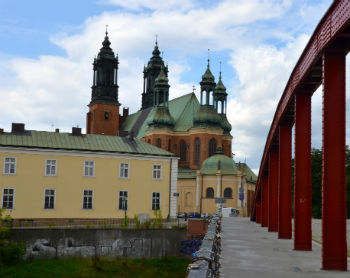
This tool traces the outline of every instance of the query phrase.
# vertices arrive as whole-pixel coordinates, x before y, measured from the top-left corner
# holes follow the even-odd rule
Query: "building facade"
[[[97,220],[123,218],[126,213],[130,219],[139,214],[147,214],[152,218],[156,210],[162,211],[163,217],[176,217],[176,198],[170,193],[177,192],[177,164],[178,160],[173,154],[155,147],[137,139],[123,138],[115,136],[81,134],[80,129],[74,128],[72,133],[29,131],[15,124],[11,132],[0,132],[0,163],[1,177],[0,182],[1,206],[6,207],[8,212],[15,221],[28,221],[42,223],[46,220],[50,222],[54,219],[56,224],[61,224],[67,222],[77,222],[92,223]]]
[[[170,101],[169,96],[170,87],[168,76],[169,69],[161,58],[157,40],[152,52],[152,56],[143,70],[143,87],[140,110],[130,115],[128,109],[124,109],[118,120],[105,116],[117,106],[119,112],[118,88],[117,81],[118,61],[112,50],[106,32],[106,36],[99,54],[94,61],[94,75],[91,101],[89,105],[90,110],[87,116],[87,129],[88,133],[115,135],[116,128],[118,134],[124,136],[131,136],[179,156],[178,180],[179,184],[179,196],[177,206],[177,211],[186,212],[214,213],[216,207],[215,198],[220,197],[227,198],[227,204],[241,210],[242,215],[246,215],[251,202],[249,197],[255,189],[256,177],[248,166],[238,169],[232,157],[231,147],[232,143],[231,126],[226,116],[227,110],[227,92],[222,80],[221,71],[217,84],[210,68],[210,60],[208,63],[200,82],[200,100],[191,92]],[[208,174],[203,167],[214,155],[220,155],[222,164],[232,168],[224,173],[219,169],[214,173]],[[115,93],[112,98],[109,89],[110,83],[98,83],[99,76],[106,76],[108,72],[111,72],[114,64]],[[210,186],[214,191],[213,197],[208,197],[205,192]],[[93,109],[98,101],[101,109],[93,115]],[[105,88],[99,91],[99,98],[96,100],[96,87],[101,86]],[[217,180],[220,180],[222,190],[218,190]],[[105,59],[100,59],[107,51],[109,56]],[[93,130],[90,126],[96,126],[100,127]],[[244,200],[238,200],[239,196],[243,196]],[[224,194],[230,190],[231,194]]]

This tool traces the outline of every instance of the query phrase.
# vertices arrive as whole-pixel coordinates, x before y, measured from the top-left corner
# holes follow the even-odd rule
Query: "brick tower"
[[[94,60],[93,67],[93,80],[91,101],[89,104],[89,112],[87,113],[86,126],[86,130],[87,134],[94,134],[117,135],[119,130],[119,110],[120,104],[118,100],[118,86],[117,82],[118,60],[118,56],[115,56],[113,51],[110,47],[110,43],[107,30],[102,46],[98,55]]]

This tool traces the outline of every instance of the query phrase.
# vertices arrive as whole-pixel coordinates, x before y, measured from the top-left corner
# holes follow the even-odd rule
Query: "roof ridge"
[[[169,101],[170,102],[177,100],[181,98],[183,98],[189,95],[194,94],[195,93],[192,92],[188,93],[184,95],[180,96]]]
[[[192,106],[194,111],[193,99],[192,101],[194,95],[195,99],[196,99],[195,95],[192,91],[190,94],[187,95],[191,95],[191,96],[190,100],[186,103],[186,105],[182,111],[175,124],[174,129],[176,129],[176,125],[177,127],[179,123],[181,123],[182,118],[183,118],[186,113],[185,113],[188,108],[188,106],[190,110],[190,107],[189,106]],[[192,112],[194,112],[193,110]],[[194,113],[193,114],[194,116]]]

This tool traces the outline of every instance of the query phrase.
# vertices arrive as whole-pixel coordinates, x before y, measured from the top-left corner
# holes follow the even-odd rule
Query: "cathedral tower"
[[[154,91],[155,81],[159,74],[162,68],[164,69],[164,73],[167,78],[168,76],[168,67],[164,65],[164,63],[162,57],[160,56],[160,52],[158,46],[158,42],[156,41],[154,49],[152,53],[152,56],[147,65],[144,69],[143,74],[144,72],[144,78],[142,98],[142,105],[141,109],[147,109],[145,108],[156,106],[155,102],[155,95]]]
[[[87,134],[96,134],[117,135],[119,128],[119,110],[120,104],[118,100],[118,83],[117,85],[118,58],[110,47],[110,43],[107,30],[106,33],[102,46],[103,45],[93,63],[93,80],[91,101],[89,104],[89,111],[87,114],[87,119],[86,130]]]
[[[222,81],[221,74],[221,69],[220,71],[219,80],[214,90],[213,98],[214,102],[214,107],[221,118],[221,126],[224,131],[224,135],[229,135],[232,128],[231,124],[228,121],[226,116],[227,110],[227,97],[226,88],[223,83]]]

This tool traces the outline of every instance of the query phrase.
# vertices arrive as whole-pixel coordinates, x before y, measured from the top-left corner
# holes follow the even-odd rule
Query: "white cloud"
[[[301,35],[283,49],[277,49],[276,47],[263,45],[256,47],[247,47],[236,51],[232,56],[232,64],[237,71],[240,82],[240,94],[235,98],[230,100],[228,104],[228,118],[232,125],[232,133],[234,137],[232,147],[237,159],[242,161],[246,158],[254,165],[260,162],[267,134],[278,102],[282,94],[290,74],[308,39],[308,36]]]
[[[229,0],[217,2],[206,1],[207,6],[202,5],[203,1],[179,0],[162,1],[140,0],[101,0],[102,4],[115,5],[106,12],[90,17],[75,30],[75,34],[63,33],[55,34],[50,38],[52,42],[66,51],[66,57],[52,56],[42,56],[37,59],[3,58],[0,64],[0,73],[7,72],[0,77],[0,81],[6,78],[6,82],[0,82],[0,94],[6,101],[0,101],[0,127],[8,129],[11,122],[25,122],[29,128],[49,130],[51,123],[67,131],[74,125],[85,127],[85,115],[88,110],[86,106],[90,102],[92,78],[92,60],[102,46],[105,24],[109,25],[108,30],[112,48],[119,56],[119,101],[133,113],[141,106],[142,78],[143,65],[150,59],[155,39],[155,34],[159,34],[159,43],[161,51],[165,51],[164,58],[169,64],[170,97],[174,98],[192,91],[193,82],[198,87],[199,75],[191,82],[183,82],[183,74],[189,74],[198,65],[188,64],[189,58],[205,52],[207,48],[217,51],[225,51],[231,57],[230,64],[238,76],[225,77],[224,84],[231,84],[239,91],[228,102],[228,116],[233,128],[233,151],[241,162],[246,156],[248,164],[254,168],[258,168],[270,123],[278,101],[290,74],[309,36],[297,34],[293,26],[297,23],[296,29],[301,30],[302,23],[296,21],[305,16],[300,9],[292,10],[294,6],[301,7],[300,1],[256,0]],[[330,0],[326,0],[318,5],[308,6],[306,12],[314,17],[308,24],[314,24],[321,16],[320,12]],[[232,89],[228,88],[228,94],[232,96]]]
[[[194,1],[188,0],[179,1],[177,0],[158,1],[150,0],[127,0],[129,1],[121,0],[101,0],[99,4],[111,5],[115,5],[123,8],[128,10],[139,11],[143,9],[160,10],[167,10],[167,11],[175,9],[178,10],[187,10],[194,7]]]

